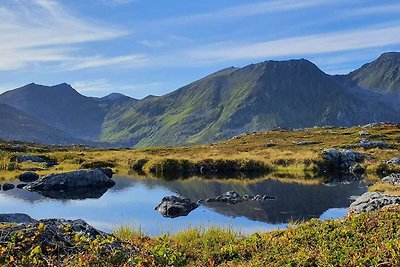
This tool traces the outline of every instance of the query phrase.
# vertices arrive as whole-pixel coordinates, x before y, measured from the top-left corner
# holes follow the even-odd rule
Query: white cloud
[[[137,67],[144,66],[148,62],[148,58],[144,55],[122,55],[124,56],[109,57],[97,56],[82,58],[75,58],[64,64],[63,63],[64,67],[61,69],[68,70],[78,70],[97,67],[111,66],[126,67]]]
[[[213,20],[229,19],[229,18],[250,16],[269,13],[280,12],[292,10],[296,10],[308,8],[317,6],[321,6],[335,4],[342,2],[345,2],[345,0],[323,0],[325,1],[317,0],[273,0],[267,1],[254,3],[235,6],[214,11],[206,13],[184,16],[169,19],[168,21],[173,23],[182,24],[193,22],[199,22],[204,23]]]
[[[264,42],[216,45],[211,45],[189,51],[188,56],[194,60],[198,60],[214,62],[250,59],[262,59],[274,57],[293,56],[302,56],[327,53],[388,46],[389,45],[400,44],[400,26],[385,26],[373,27],[343,31],[287,38]]]
[[[0,3],[0,21],[1,19],[0,32],[0,70],[10,70],[29,66],[32,63],[44,63],[68,60],[73,60],[75,57],[71,52],[76,49],[78,44],[90,42],[110,40],[120,37],[129,33],[111,27],[97,24],[81,18],[73,14],[57,2],[52,0],[15,0],[5,4],[4,2]]]

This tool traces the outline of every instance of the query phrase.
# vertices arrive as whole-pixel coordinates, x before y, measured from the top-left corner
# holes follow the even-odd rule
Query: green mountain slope
[[[240,68],[229,68],[206,77],[164,96],[146,98],[120,110],[120,114],[111,118],[106,116],[101,137],[103,141],[122,141],[132,145],[142,146],[157,145],[178,145],[196,143],[204,143],[228,138],[245,132],[272,129],[278,127],[299,128],[320,125],[338,125],[343,126],[367,123],[375,121],[400,121],[400,117],[394,107],[374,97],[360,97],[359,92],[347,90],[332,77],[324,73],[309,61],[303,59],[286,61],[269,61]]]
[[[346,80],[349,85],[355,86],[372,91],[393,96],[400,98],[400,53],[396,52],[383,53],[379,58],[372,62],[367,64],[343,77],[342,79]]]

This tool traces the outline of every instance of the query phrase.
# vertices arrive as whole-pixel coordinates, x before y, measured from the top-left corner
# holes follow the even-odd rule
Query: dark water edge
[[[60,193],[60,199],[57,199],[58,194],[51,194],[51,198],[21,189],[15,189],[0,193],[0,213],[7,213],[20,212],[26,213],[37,219],[46,218],[61,218],[74,219],[81,218],[99,229],[110,232],[121,226],[131,226],[142,229],[147,235],[158,235],[166,232],[173,233],[191,227],[207,227],[211,226],[230,227],[246,233],[257,231],[266,231],[279,228],[285,228],[289,222],[293,222],[315,218],[327,219],[344,217],[353,196],[362,195],[367,189],[367,184],[361,181],[325,184],[303,184],[270,179],[261,179],[245,181],[192,178],[181,180],[166,181],[158,179],[147,178],[117,177],[112,178],[117,182],[115,186],[102,194],[96,193],[94,198],[78,199],[67,199],[64,194]],[[277,199],[260,202],[249,201],[231,205],[223,203],[206,203],[185,217],[171,219],[162,217],[154,208],[165,195],[177,195],[189,198],[194,201],[219,195],[228,191],[235,191],[241,195],[268,195],[273,196]]]

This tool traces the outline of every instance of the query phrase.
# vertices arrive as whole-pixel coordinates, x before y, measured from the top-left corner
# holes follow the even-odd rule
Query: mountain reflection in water
[[[83,199],[74,193],[72,199],[68,199],[68,195],[53,193],[48,197],[21,189],[16,189],[0,193],[0,213],[24,212],[35,218],[61,217],[70,219],[81,218],[103,230],[110,231],[121,225],[131,225],[140,226],[147,234],[156,235],[164,231],[173,232],[192,226],[206,226],[213,225],[236,228],[248,232],[259,230],[267,230],[284,227],[288,222],[316,218],[343,217],[351,201],[350,196],[360,195],[367,190],[366,184],[362,182],[335,184],[330,186],[322,185],[307,185],[270,179],[261,179],[254,181],[223,180],[192,178],[184,180],[165,181],[151,178],[113,177],[117,184],[107,191],[88,195],[99,199]],[[232,205],[221,203],[204,203],[187,216],[173,219],[163,217],[154,209],[165,195],[177,195],[189,198],[194,201],[217,196],[228,191],[235,191],[241,195],[267,195],[274,196],[276,200],[258,201],[248,201]]]

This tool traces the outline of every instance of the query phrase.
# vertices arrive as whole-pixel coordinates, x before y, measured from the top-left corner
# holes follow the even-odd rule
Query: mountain
[[[33,83],[0,95],[0,104],[7,104],[2,108],[4,113],[12,107],[12,121],[4,122],[2,130],[3,136],[14,136],[20,124],[21,132],[20,138],[27,136],[26,125],[30,119],[29,127],[48,130],[42,141],[48,143],[49,135],[54,134],[54,141],[61,142],[68,140],[66,136],[75,138],[85,144],[124,146],[186,145],[212,142],[227,139],[246,132],[268,130],[276,128],[299,128],[328,125],[339,126],[349,126],[374,122],[400,122],[400,99],[393,95],[400,96],[400,53],[384,53],[376,60],[346,75],[331,76],[322,71],[310,61],[304,59],[281,61],[267,61],[239,68],[231,67],[212,74],[163,96],[150,96],[139,100],[115,93],[101,98],[89,97],[80,94],[68,84],[49,86],[38,85]],[[21,120],[17,112],[21,112],[25,119]]]
[[[324,125],[347,126],[379,121],[400,121],[400,116],[394,104],[386,101],[382,96],[372,92],[366,93],[359,90],[346,88],[333,77],[326,74],[309,61],[303,59],[284,61],[268,61],[239,68],[229,68],[210,75],[164,96],[146,98],[122,109],[120,114],[110,119],[106,116],[101,137],[103,141],[122,141],[132,145],[142,146],[159,145],[177,145],[203,143],[226,139],[245,132],[267,130],[279,127],[288,128],[300,128]]]
[[[369,90],[375,92],[387,95],[394,96],[400,99],[400,53],[396,52],[389,52],[381,55],[379,58],[372,62],[364,65],[360,68],[346,75],[339,77],[343,81],[349,85],[353,87],[357,87]]]
[[[81,95],[69,85],[65,83],[53,86],[45,86],[32,83],[20,88],[6,92],[0,95],[0,104],[3,103],[20,110],[49,126],[65,132],[77,138],[89,140],[97,140],[106,114],[113,106],[116,102],[120,103],[131,98],[120,95],[109,96],[101,99],[88,97]]]
[[[14,140],[34,142],[38,142],[48,144],[70,144],[79,143],[83,140],[79,140],[57,129],[51,127],[21,111],[4,104],[0,104],[0,139],[9,140]]]

